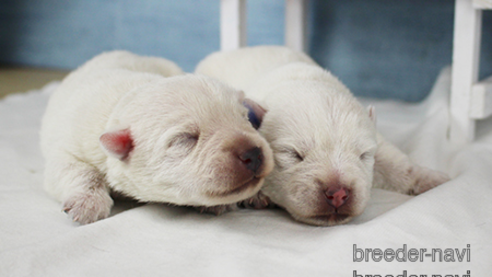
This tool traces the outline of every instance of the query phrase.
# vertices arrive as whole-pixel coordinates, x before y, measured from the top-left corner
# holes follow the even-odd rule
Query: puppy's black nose
[[[256,174],[261,165],[264,158],[262,151],[259,147],[255,147],[253,148],[248,150],[239,155],[239,158],[244,165],[245,165],[247,169],[252,171]]]

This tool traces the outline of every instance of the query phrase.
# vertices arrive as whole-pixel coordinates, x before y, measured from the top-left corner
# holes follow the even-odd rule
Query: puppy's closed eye
[[[304,161],[304,156],[297,151],[297,150],[289,148],[284,148],[280,150],[277,153],[284,157],[288,158],[291,161],[298,163]]]
[[[199,137],[199,134],[191,133],[181,133],[173,138],[170,142],[168,146],[169,148],[173,147],[177,147],[191,149],[197,145]]]
[[[292,151],[290,151],[290,155],[295,158],[298,162],[302,162],[304,159],[304,158],[298,151],[294,150]]]
[[[367,151],[363,153],[360,156],[360,160],[364,162],[368,161],[372,158],[374,158],[374,152],[372,151]]]

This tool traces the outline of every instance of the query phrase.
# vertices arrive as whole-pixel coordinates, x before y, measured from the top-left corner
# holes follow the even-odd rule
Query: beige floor
[[[68,71],[57,70],[49,69],[31,68],[9,67],[0,67],[0,98],[12,93],[24,92],[35,89],[38,89],[42,87],[46,84],[54,80],[62,80],[68,73]]]

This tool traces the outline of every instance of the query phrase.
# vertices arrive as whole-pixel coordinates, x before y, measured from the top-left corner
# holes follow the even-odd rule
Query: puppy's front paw
[[[408,193],[412,195],[417,195],[427,191],[450,180],[449,176],[442,172],[423,167],[418,166],[414,166],[412,170],[411,174],[415,181],[413,187],[411,187]]]
[[[254,196],[238,203],[238,207],[257,209],[264,209],[275,206],[275,205],[271,200],[260,191]]]
[[[232,211],[237,208],[237,205],[235,204],[227,204],[227,205],[207,206],[196,206],[195,209],[199,211],[201,213],[207,213],[216,215],[220,215],[224,213]]]
[[[95,190],[86,191],[82,193],[75,194],[68,198],[63,204],[63,211],[70,215],[74,222],[78,222],[84,224],[92,223],[100,219],[108,218],[112,206],[114,202],[106,191],[100,190],[95,189]]]

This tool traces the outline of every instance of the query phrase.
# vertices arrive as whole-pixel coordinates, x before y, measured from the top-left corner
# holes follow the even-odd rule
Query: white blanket
[[[480,121],[477,141],[458,152],[446,143],[448,119],[449,70],[444,70],[427,100],[417,105],[404,104],[390,101],[362,100],[366,104],[370,103],[376,106],[380,131],[409,154],[416,162],[447,172],[454,178],[449,182],[416,197],[375,189],[368,207],[364,214],[346,225],[333,227],[314,227],[295,222],[282,210],[243,210],[218,216],[200,214],[191,208],[152,204],[139,205],[131,202],[117,202],[111,217],[83,227],[73,223],[61,210],[61,206],[42,190],[43,162],[39,148],[38,136],[40,121],[50,93],[58,84],[51,84],[41,90],[10,96],[0,102],[0,276],[325,276],[434,276],[492,276],[492,120]]]

